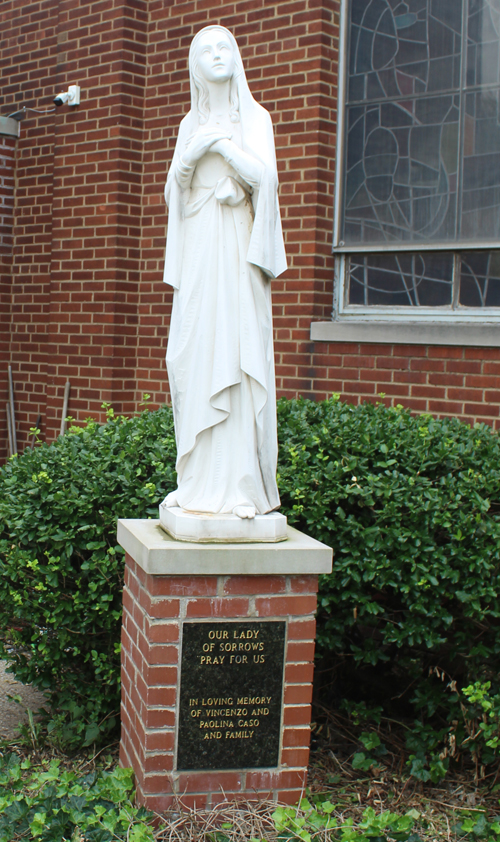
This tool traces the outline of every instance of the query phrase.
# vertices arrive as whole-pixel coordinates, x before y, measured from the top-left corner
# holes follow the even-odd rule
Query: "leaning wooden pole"
[[[11,438],[12,444],[11,455],[17,454],[17,443],[15,419],[14,397],[14,393],[12,371],[12,366],[8,365],[9,391],[10,416],[11,420]]]
[[[68,412],[68,408],[70,388],[70,382],[68,379],[65,385],[63,404],[62,418],[61,420],[60,435],[64,435],[66,431],[66,420]]]
[[[9,457],[13,455],[13,451],[12,428],[12,421],[10,405],[10,401],[8,401],[6,405],[7,417],[8,444],[9,446]]]

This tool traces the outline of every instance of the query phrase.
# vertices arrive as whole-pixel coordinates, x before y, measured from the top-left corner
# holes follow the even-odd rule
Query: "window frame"
[[[346,156],[346,129],[349,41],[349,13],[351,0],[340,0],[339,51],[337,106],[337,126],[332,253],[335,259],[334,276],[334,296],[332,318],[341,320],[384,321],[412,322],[419,321],[449,323],[485,323],[500,322],[500,307],[463,307],[458,304],[457,288],[459,281],[457,275],[461,252],[500,250],[500,241],[473,242],[462,240],[455,243],[434,241],[426,243],[401,243],[396,248],[394,242],[367,246],[363,245],[347,246],[341,239],[344,183]],[[385,305],[354,305],[346,303],[347,285],[347,259],[350,254],[371,254],[380,253],[397,254],[403,252],[419,253],[428,252],[446,252],[454,254],[452,303],[444,307],[432,307]]]

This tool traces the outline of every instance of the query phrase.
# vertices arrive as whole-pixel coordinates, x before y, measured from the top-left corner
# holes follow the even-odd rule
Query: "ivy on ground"
[[[41,842],[64,842],[69,839],[90,842],[111,842],[116,839],[131,842],[152,842],[154,837],[151,825],[152,815],[143,808],[134,806],[133,795],[132,770],[118,768],[110,772],[98,771],[82,774],[72,770],[62,770],[58,760],[54,760],[44,768],[34,766],[29,759],[22,760],[13,753],[0,756],[0,842],[29,838]]]

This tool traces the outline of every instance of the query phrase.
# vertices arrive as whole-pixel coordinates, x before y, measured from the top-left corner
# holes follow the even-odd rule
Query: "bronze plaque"
[[[177,770],[218,770],[277,767],[278,762],[283,694],[284,654],[286,630],[286,621],[184,622],[183,628],[178,738],[177,743]]]

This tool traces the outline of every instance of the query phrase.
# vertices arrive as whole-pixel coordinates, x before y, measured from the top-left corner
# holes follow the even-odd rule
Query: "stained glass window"
[[[500,307],[499,257],[488,248],[500,238],[500,0],[350,0],[348,19],[348,72],[346,102],[342,220],[338,238],[343,251],[356,250],[346,260],[346,304],[371,305],[438,307]],[[483,243],[484,252],[471,252]],[[381,253],[370,255],[370,246]],[[398,246],[408,250],[398,254]]]
[[[350,304],[402,306],[451,306],[453,293],[452,288],[453,256],[449,253],[436,253],[428,252],[416,254],[402,252],[398,254],[352,255],[349,262]]]
[[[474,307],[500,307],[500,252],[479,252],[462,253],[461,258],[460,305]]]

